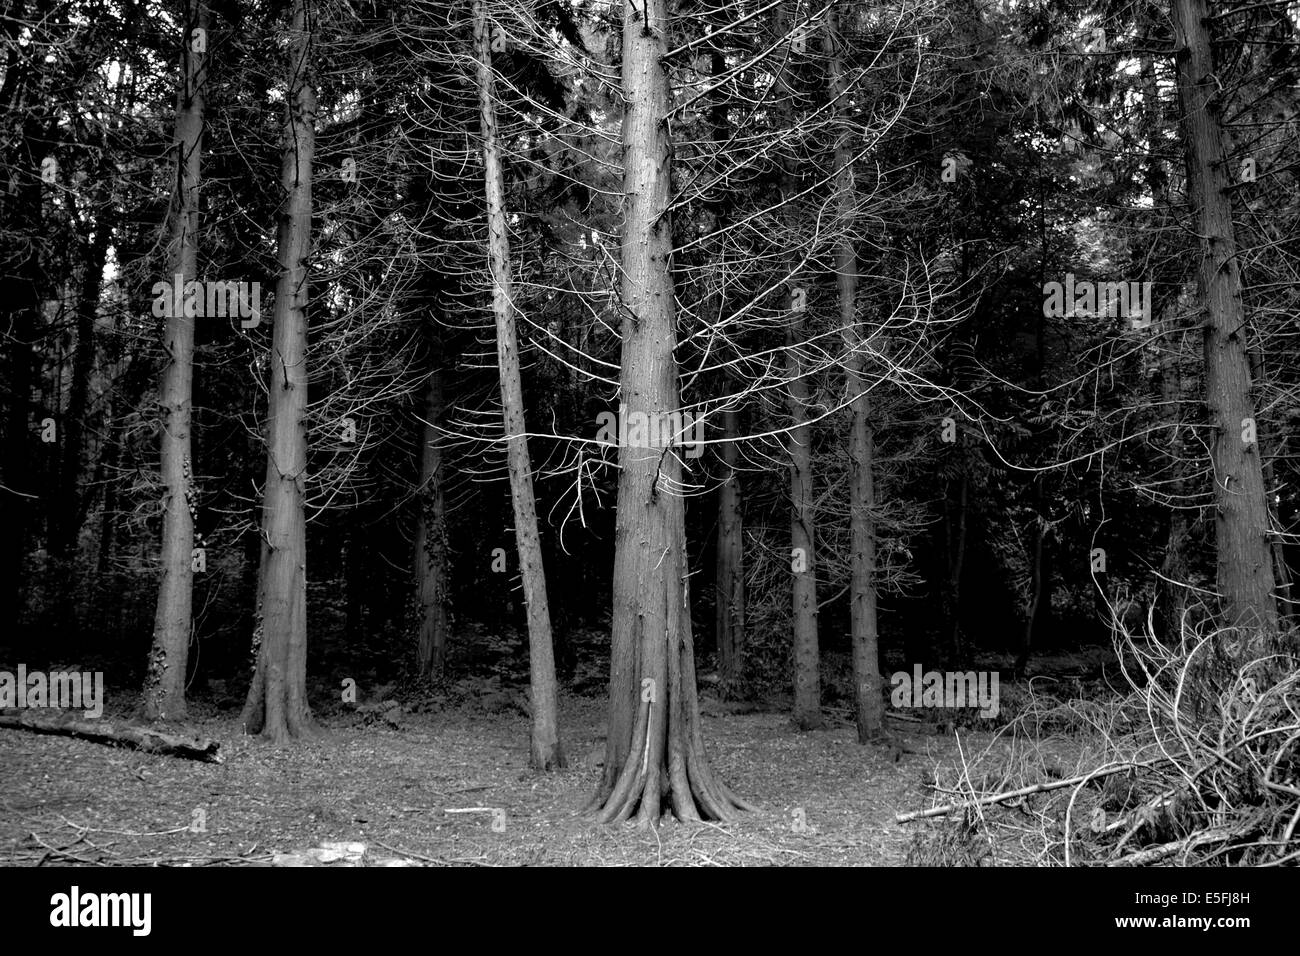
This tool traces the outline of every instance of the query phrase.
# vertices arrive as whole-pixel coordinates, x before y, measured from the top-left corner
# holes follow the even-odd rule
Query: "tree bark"
[[[742,658],[745,636],[745,604],[742,493],[738,462],[739,413],[728,409],[722,414],[723,442],[720,447],[725,476],[719,490],[715,585],[716,591],[715,632],[721,693],[724,698],[734,696],[740,684],[742,673]]]
[[[787,405],[791,421],[788,436],[788,451],[790,458],[792,606],[794,684],[793,721],[800,730],[811,730],[823,726],[820,704],[820,682],[815,530],[815,499],[813,485],[811,439],[808,408],[810,389],[803,371],[800,349],[806,324],[803,314],[791,310],[785,353],[790,385]]]
[[[1209,15],[1206,0],[1174,0],[1172,13],[1176,42],[1176,66],[1193,230],[1199,238],[1198,299],[1204,318],[1205,399],[1209,417],[1214,487],[1217,568],[1216,583],[1224,622],[1231,626],[1255,627],[1267,634],[1277,629],[1269,519],[1258,443],[1242,439],[1248,421],[1255,421],[1247,338],[1249,333],[1243,302],[1226,163],[1219,88],[1207,22]],[[1247,647],[1258,650],[1258,642],[1248,642]]]
[[[155,613],[154,632],[143,691],[144,713],[148,720],[182,719],[186,716],[185,683],[192,622],[192,566],[194,542],[195,495],[191,434],[194,338],[194,320],[183,307],[165,319],[164,342],[165,362],[161,386],[160,436],[163,491],[163,531],[160,562],[161,578]],[[204,116],[205,54],[191,50],[191,30],[207,26],[206,6],[200,0],[186,0],[182,16],[181,81],[177,99],[174,141],[176,171],[170,210],[168,282],[187,283],[196,279],[200,217],[199,199]]]
[[[485,0],[475,0],[474,10],[489,242],[498,360],[509,478],[515,525],[515,535],[528,621],[532,720],[530,765],[542,771],[563,768],[565,761],[558,730],[557,682],[544,568],[537,522],[530,460],[527,442],[510,267],[510,251],[504,202],[504,185],[499,150],[490,45]]]
[[[633,447],[620,443],[614,569],[609,722],[604,773],[593,802],[601,822],[623,822],[635,814],[640,825],[655,825],[666,806],[682,821],[729,820],[746,805],[716,779],[705,755],[698,705],[691,626],[684,501],[679,492],[683,461],[670,447]],[[671,143],[667,121],[671,98],[663,59],[671,24],[666,0],[624,1],[622,47],[624,218],[621,248],[621,399],[628,414],[663,415],[679,411],[674,285],[671,270]]]
[[[1188,571],[1186,556],[1189,528],[1186,514],[1180,503],[1185,497],[1183,423],[1184,392],[1182,374],[1184,338],[1176,308],[1178,296],[1174,295],[1161,307],[1153,306],[1153,327],[1159,331],[1157,346],[1160,351],[1157,368],[1160,403],[1170,428],[1166,457],[1172,473],[1168,495],[1170,503],[1163,518],[1164,545],[1153,618],[1158,637],[1167,643],[1178,638],[1187,601]],[[1152,198],[1153,212],[1168,214],[1170,209],[1169,183],[1158,148],[1165,126],[1153,56],[1145,55],[1141,61],[1143,108],[1148,146],[1148,158],[1145,166],[1146,182]]]
[[[1287,561],[1284,540],[1280,534],[1271,534],[1270,539],[1270,549],[1273,560],[1275,605],[1278,612],[1279,625],[1285,628],[1295,616],[1295,604],[1293,596],[1293,581],[1290,567]],[[1270,496],[1275,495],[1278,487],[1274,465],[1279,440],[1270,430],[1258,423],[1256,447],[1261,464],[1261,472],[1265,490],[1265,505],[1269,507],[1270,527],[1280,529],[1283,525],[1277,509],[1269,505]],[[1257,343],[1249,350],[1250,369],[1253,381],[1265,381],[1267,376],[1262,352]]]
[[[269,386],[268,456],[263,502],[261,571],[259,578],[258,622],[255,637],[257,664],[242,718],[247,733],[258,733],[277,743],[316,732],[306,698],[306,552],[305,548],[306,414],[308,399],[306,352],[312,205],[312,163],[314,158],[316,101],[312,72],[314,17],[311,0],[295,0],[292,11],[281,183],[285,196],[279,218],[277,241],[278,272],[274,304]]]
[[[827,13],[827,53],[830,64],[831,92],[839,125],[834,161],[840,238],[836,250],[837,289],[841,328],[846,349],[845,374],[847,394],[852,397],[848,451],[850,473],[849,494],[851,554],[850,619],[856,729],[859,743],[880,739],[884,733],[884,701],[880,668],[876,587],[874,582],[876,531],[874,516],[874,431],[870,420],[871,408],[865,389],[865,342],[859,326],[857,296],[859,267],[854,238],[857,201],[854,181],[851,119],[848,115],[848,89],[841,54],[835,9]]]
[[[419,510],[414,548],[419,617],[417,648],[418,674],[427,681],[439,681],[444,675],[448,631],[447,534],[443,480],[443,451],[438,427],[443,411],[443,355],[435,321],[428,319],[431,366],[426,394],[422,430],[420,481],[418,497]]]
[[[743,680],[743,656],[745,640],[746,599],[744,582],[743,509],[742,479],[737,467],[739,459],[740,411],[734,407],[722,412],[723,443],[719,446],[725,476],[719,491],[715,572],[715,641],[717,652],[720,696],[724,699],[734,698],[740,691]],[[708,113],[710,135],[717,162],[722,163],[729,132],[726,95],[720,84]],[[721,230],[732,205],[725,195],[705,207],[709,231]],[[727,69],[726,58],[719,49],[710,52],[711,76],[720,83]],[[728,306],[726,288],[724,284],[717,292],[718,315],[724,314]],[[724,390],[731,391],[738,385],[733,374],[728,372],[721,376]],[[728,269],[724,242],[720,269]],[[711,28],[723,27],[726,19],[720,16]]]
[[[807,290],[791,288],[787,300],[788,318],[784,353],[788,381],[787,406],[790,422],[787,434],[787,450],[790,460],[793,695],[793,722],[800,731],[822,728],[816,567],[816,524],[809,407],[811,389],[804,371],[803,343],[805,338]],[[790,65],[785,63],[776,77],[775,86],[782,99],[776,110],[786,130],[793,125],[793,107],[787,100],[795,97],[787,75]],[[783,216],[791,217],[790,203],[794,194],[792,160],[780,159],[780,183]],[[789,12],[783,4],[774,11],[775,33],[780,38],[790,33]]]
[[[116,428],[112,428],[105,440],[101,454],[101,459],[106,477],[104,487],[96,562],[96,576],[101,579],[109,572],[116,542],[119,477],[118,472],[121,449],[121,438]],[[104,421],[111,421],[111,407]]]
[[[1158,585],[1158,606],[1159,636],[1167,642],[1177,640],[1187,603],[1188,567],[1186,555],[1189,533],[1189,524],[1185,513],[1178,500],[1184,497],[1185,482],[1181,474],[1185,454],[1181,411],[1183,399],[1180,363],[1183,336],[1177,328],[1177,319],[1171,306],[1157,324],[1165,331],[1159,368],[1161,400],[1171,418],[1171,431],[1167,454],[1175,473],[1170,493],[1173,499],[1165,516],[1165,544]]]

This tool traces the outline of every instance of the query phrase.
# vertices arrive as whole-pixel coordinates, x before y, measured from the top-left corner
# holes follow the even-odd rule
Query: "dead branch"
[[[1036,784],[970,801],[948,804],[921,811],[913,811],[896,815],[896,823],[902,823],[945,815],[954,811],[995,804],[1020,797],[1086,783],[1106,777],[1119,772],[1149,767],[1165,760],[1161,759],[1139,763],[1127,763],[1083,775],[1061,780]]]
[[[1111,862],[1110,866],[1141,866],[1156,862],[1172,855],[1181,850],[1191,850],[1203,845],[1225,842],[1240,835],[1228,830],[1214,830],[1200,833],[1190,838],[1146,848],[1138,852]]]

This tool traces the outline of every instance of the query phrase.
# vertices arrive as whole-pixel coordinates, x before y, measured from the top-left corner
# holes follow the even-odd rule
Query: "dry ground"
[[[733,824],[685,826],[668,821],[655,832],[596,825],[578,812],[594,790],[603,753],[604,703],[597,698],[565,697],[561,717],[571,764],[565,771],[543,775],[527,769],[527,717],[521,713],[489,714],[468,704],[434,713],[402,714],[397,728],[342,712],[322,718],[322,738],[281,749],[241,735],[231,713],[209,707],[183,729],[221,740],[226,761],[216,766],[62,738],[0,729],[0,862],[19,865],[87,864],[248,865],[330,841],[359,841],[377,855],[460,865],[896,865],[904,862],[914,827],[895,824],[894,813],[929,805],[929,767],[955,754],[954,737],[901,732],[896,747],[859,746],[847,721],[823,731],[797,734],[784,712],[704,716],[708,752],[724,781],[762,808]],[[505,830],[494,831],[491,813],[447,813],[473,807],[505,809]],[[962,732],[962,744],[977,746],[989,735]],[[207,832],[190,831],[201,810]]]

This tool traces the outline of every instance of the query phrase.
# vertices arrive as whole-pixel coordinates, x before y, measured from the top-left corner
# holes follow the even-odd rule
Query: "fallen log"
[[[215,763],[222,763],[219,742],[206,738],[185,737],[164,733],[130,723],[116,724],[101,720],[79,719],[71,714],[56,710],[7,708],[0,711],[0,727],[37,733],[72,737],[111,746],[122,746],[162,755]]]

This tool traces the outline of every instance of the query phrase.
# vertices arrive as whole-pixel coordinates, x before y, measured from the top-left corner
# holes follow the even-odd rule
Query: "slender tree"
[[[793,722],[801,731],[822,727],[817,578],[816,509],[811,398],[812,390],[806,367],[808,361],[804,343],[808,329],[808,286],[793,283],[787,295],[785,361],[788,378],[787,407],[790,422],[786,440],[789,458],[791,587],[793,628]],[[806,49],[805,25],[792,29],[785,4],[774,12],[776,35],[785,38],[790,56],[778,65],[775,86],[779,99],[777,111],[783,132],[788,136],[795,123],[795,95],[791,78],[793,51]],[[794,160],[784,156],[780,163],[781,216],[793,219],[797,213]],[[789,249],[786,253],[792,271],[798,250]]]
[[[715,640],[720,691],[724,698],[736,695],[742,679],[746,626],[743,485],[739,469],[741,428],[739,408],[727,407],[721,414],[722,442],[718,449],[723,469],[722,482],[718,492],[718,506],[715,566]],[[716,47],[709,56],[711,78],[718,85],[708,112],[709,133],[716,163],[722,163],[731,129],[728,114],[728,96],[721,82],[727,74],[726,56]],[[719,191],[718,199],[706,205],[706,219],[710,232],[715,232],[726,223],[731,204],[726,193]],[[724,315],[730,303],[725,284],[720,283],[716,296],[718,314]],[[735,376],[728,373],[722,376],[727,391],[736,387]]]
[[[414,549],[418,612],[417,664],[420,676],[433,681],[441,680],[444,672],[448,632],[447,529],[443,443],[438,430],[444,409],[443,364],[442,336],[438,333],[436,321],[431,317],[427,320],[430,361],[430,368],[421,427],[421,459],[417,504],[418,510]]]
[[[242,718],[246,733],[261,733],[274,743],[313,733],[314,727],[306,698],[306,576],[305,491],[307,444],[304,420],[308,405],[306,354],[312,207],[312,165],[315,149],[316,96],[313,84],[312,62],[315,16],[312,0],[295,0],[292,8],[286,81],[286,104],[280,184],[285,197],[278,216],[277,259],[279,271],[275,288],[268,397],[267,464],[263,501],[261,562],[255,641],[257,663]]]
[[[719,674],[723,695],[734,694],[741,677],[745,630],[745,601],[742,490],[739,469],[739,413],[732,408],[722,412],[722,442],[720,449],[724,472],[719,492],[715,579],[716,596],[715,625]]]
[[[801,347],[807,324],[802,301],[806,289],[795,289],[790,296],[790,315],[785,354],[789,380],[788,408],[791,422],[787,438],[790,467],[790,531],[792,586],[794,684],[793,722],[801,730],[817,729],[824,724],[821,712],[816,546],[816,499],[814,490],[810,390]]]
[[[185,686],[192,613],[192,569],[196,499],[191,437],[195,318],[185,307],[176,308],[180,295],[172,295],[165,320],[160,433],[164,509],[160,584],[156,607],[153,638],[144,687],[144,708],[147,719],[180,719],[186,716]],[[197,279],[200,218],[201,155],[203,146],[205,62],[207,13],[203,0],[186,0],[182,11],[181,78],[177,99],[174,140],[175,172],[167,230],[170,249],[169,283],[185,284]]]
[[[880,674],[875,567],[876,533],[874,514],[874,438],[865,373],[867,344],[861,332],[857,291],[859,267],[854,228],[857,206],[853,164],[852,126],[849,114],[849,86],[841,53],[836,8],[827,13],[826,40],[832,100],[839,122],[834,157],[840,238],[835,259],[839,315],[845,346],[845,387],[850,398],[849,467],[849,504],[851,555],[850,619],[856,726],[860,743],[883,735],[884,702]]]
[[[510,247],[504,202],[504,187],[498,137],[490,40],[485,0],[474,0],[474,27],[486,194],[493,310],[495,319],[498,364],[516,542],[528,621],[532,724],[530,764],[541,771],[563,768],[565,761],[558,730],[557,690],[551,627],[525,426],[514,305],[511,293]]]

